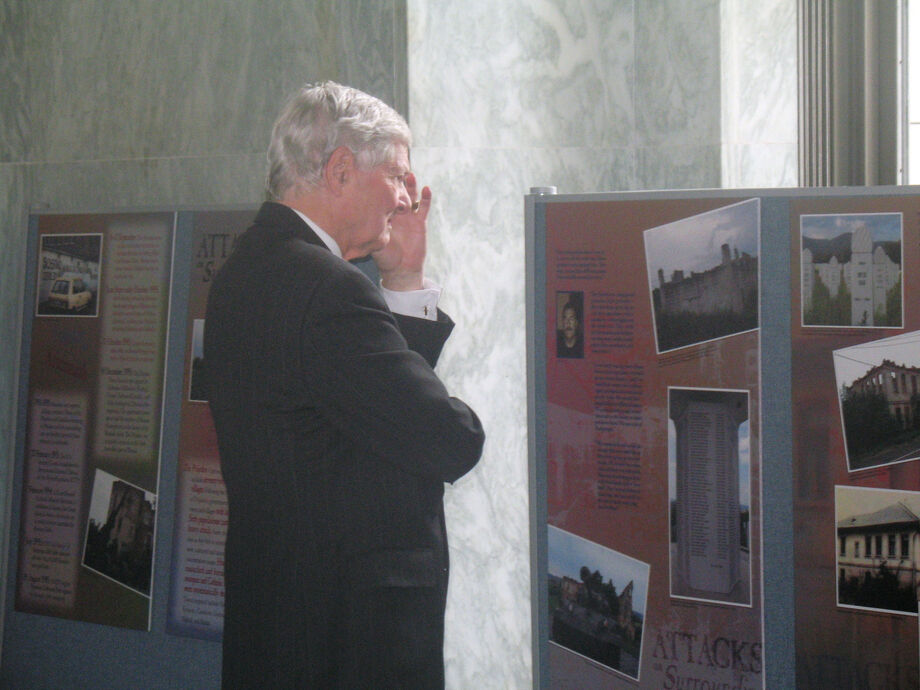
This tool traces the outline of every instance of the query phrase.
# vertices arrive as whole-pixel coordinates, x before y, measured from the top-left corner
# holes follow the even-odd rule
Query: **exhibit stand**
[[[920,577],[920,313],[914,308],[920,296],[920,191],[916,187],[882,188],[664,191],[569,196],[541,188],[526,197],[528,340],[534,667],[536,687],[777,688],[916,687],[918,683],[917,593]]]

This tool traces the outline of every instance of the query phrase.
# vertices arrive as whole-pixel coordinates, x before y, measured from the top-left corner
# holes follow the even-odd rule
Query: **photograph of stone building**
[[[758,327],[759,223],[759,199],[752,199],[647,230],[644,239],[651,305],[655,324],[657,348],[659,353],[751,330]]]
[[[139,593],[149,596],[152,577],[156,504],[155,495],[101,470],[96,470],[83,556],[84,566]]]
[[[920,492],[839,486],[835,488],[837,555],[837,602],[839,606],[878,610],[916,615],[920,578]]]
[[[912,332],[837,350],[833,353],[836,381],[849,470],[852,471],[920,459],[920,344],[920,332]]]
[[[898,213],[873,214],[801,215],[801,266],[802,322],[804,326],[827,326],[898,327],[902,325],[902,283],[901,279],[902,215]]]
[[[550,621],[550,642],[603,665],[638,682],[649,577],[649,565],[550,525],[548,529],[548,590]]]

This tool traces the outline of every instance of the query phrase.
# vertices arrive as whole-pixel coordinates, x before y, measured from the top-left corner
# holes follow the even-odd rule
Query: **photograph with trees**
[[[895,328],[903,325],[902,294],[902,234],[903,218],[901,213],[865,213],[861,214],[822,214],[801,216],[801,293],[802,325],[807,326],[821,326]]]
[[[920,346],[920,332],[915,331],[834,351],[833,356],[848,467],[852,471],[912,460],[920,458]]]
[[[548,596],[550,617],[549,641],[638,681],[642,646],[649,568],[647,564],[549,525],[548,530],[549,540]]]

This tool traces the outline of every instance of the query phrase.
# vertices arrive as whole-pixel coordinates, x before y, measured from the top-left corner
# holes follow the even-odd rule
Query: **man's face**
[[[576,337],[578,326],[578,320],[574,309],[570,307],[564,309],[562,322],[563,332],[566,338],[570,340]]]
[[[405,187],[406,177],[410,171],[407,147],[403,145],[395,145],[389,159],[381,164],[369,169],[355,168],[354,213],[349,242],[349,249],[346,258],[356,258],[365,256],[386,246],[389,240],[390,222],[395,214],[408,212],[412,202]]]

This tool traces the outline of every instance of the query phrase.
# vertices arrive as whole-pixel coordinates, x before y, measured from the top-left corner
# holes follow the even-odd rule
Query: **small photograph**
[[[645,563],[550,525],[548,529],[548,586],[550,621],[549,641],[637,681],[638,681],[646,608],[650,566]]]
[[[835,486],[837,577],[837,606],[916,616],[918,609],[917,587],[920,582],[920,492],[844,486]]]
[[[915,331],[834,351],[833,356],[835,375],[849,472],[920,459],[920,332]]]
[[[106,472],[96,469],[83,556],[83,566],[140,594],[149,597],[152,577],[156,495],[124,481]]]
[[[560,358],[582,359],[584,355],[583,303],[584,299],[583,292],[577,291],[564,291],[556,293],[556,326],[557,342],[556,355]]]
[[[649,288],[658,353],[664,352],[756,329],[759,324],[758,264],[760,225],[760,199],[752,199],[644,231],[644,238]]]
[[[749,395],[747,391],[679,388],[669,388],[668,449],[669,453],[670,553],[670,592],[672,597],[743,606],[751,606],[750,522],[750,460]]]
[[[194,319],[191,343],[191,359],[189,367],[189,402],[207,402],[207,397],[204,388],[204,368],[203,343],[205,319]]]
[[[903,323],[902,308],[902,244],[903,218],[901,213],[868,213],[864,214],[834,214],[804,215],[800,217],[801,239],[801,297],[803,326],[901,328]]]
[[[98,297],[102,241],[102,234],[48,234],[40,236],[36,316],[71,316],[94,317],[98,316]]]

